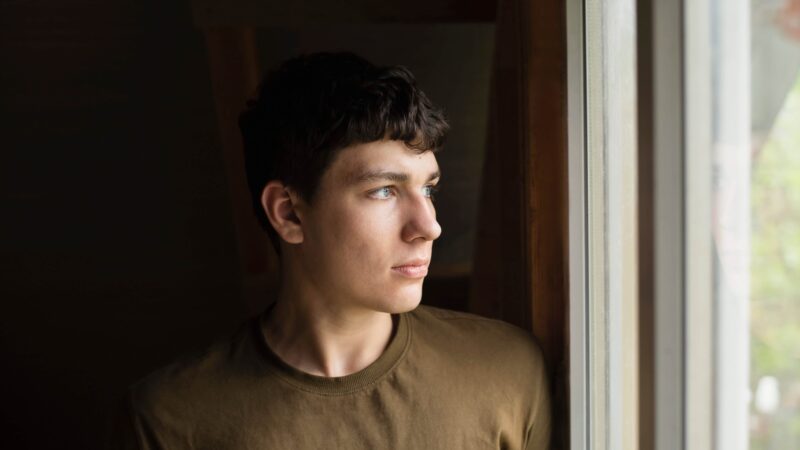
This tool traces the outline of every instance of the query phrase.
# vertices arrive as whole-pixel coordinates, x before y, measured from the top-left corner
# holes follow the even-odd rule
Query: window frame
[[[713,448],[715,419],[713,384],[714,309],[711,237],[711,133],[710,1],[655,0],[591,2],[576,0],[568,2],[570,208],[570,273],[571,437],[574,449],[653,448],[660,450]],[[639,122],[634,127],[643,137],[626,130],[620,105],[631,106]],[[632,71],[639,84],[634,90],[621,89],[620,79],[628,79]],[[637,42],[639,60],[629,58],[624,39]],[[640,246],[653,250],[645,262],[635,259]],[[637,192],[649,206],[636,211]],[[652,377],[639,393],[638,376]],[[640,312],[651,315],[640,326]],[[635,226],[644,226],[647,232],[637,235]],[[642,167],[636,164],[636,155],[642,156]],[[640,174],[652,175],[652,179],[638,179]],[[628,31],[637,25],[640,36]],[[647,355],[640,360],[625,355]]]
[[[599,450],[638,447],[639,435],[638,409],[639,397],[638,327],[637,130],[636,4],[634,0],[611,0],[604,2],[587,2],[576,0],[567,2],[568,60],[570,279],[570,322],[571,436],[572,448]]]

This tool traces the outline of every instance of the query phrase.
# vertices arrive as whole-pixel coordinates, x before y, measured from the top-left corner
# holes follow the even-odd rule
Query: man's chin
[[[399,314],[412,311],[418,307],[421,302],[421,294],[415,294],[417,295],[395,297],[392,301],[387,304],[384,304],[385,312],[392,314]]]

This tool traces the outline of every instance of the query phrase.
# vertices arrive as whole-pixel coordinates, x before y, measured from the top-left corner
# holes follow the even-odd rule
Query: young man
[[[377,67],[351,53],[322,53],[291,59],[269,74],[239,120],[244,138],[248,179],[257,215],[280,255],[282,283],[277,301],[229,338],[154,373],[131,388],[127,436],[120,439],[136,449],[546,449],[550,438],[550,405],[541,351],[529,334],[506,323],[469,314],[419,305],[434,240],[441,234],[432,199],[441,175],[433,152],[441,148],[449,125],[420,89],[409,71],[401,67]]]

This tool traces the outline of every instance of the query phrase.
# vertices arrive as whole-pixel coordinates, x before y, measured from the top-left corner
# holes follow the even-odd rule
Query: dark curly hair
[[[300,56],[288,60],[265,76],[254,99],[248,101],[246,110],[240,115],[239,124],[243,137],[247,178],[255,213],[262,226],[268,233],[276,250],[280,251],[279,240],[262,207],[260,200],[263,188],[270,180],[278,180],[294,189],[308,202],[312,202],[320,179],[338,151],[351,145],[387,139],[403,141],[408,147],[419,152],[436,151],[442,148],[449,126],[443,114],[416,85],[416,80],[409,70],[401,66],[378,67],[359,56],[348,52],[330,53],[324,52]]]

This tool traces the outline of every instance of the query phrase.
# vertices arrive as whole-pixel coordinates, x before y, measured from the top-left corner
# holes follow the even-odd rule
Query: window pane
[[[765,450],[800,448],[800,0],[714,0],[712,13],[714,110],[714,186],[713,235],[715,249],[716,379],[716,448]]]
[[[750,352],[750,385],[752,396],[750,407],[750,448],[756,450],[800,448],[800,72],[800,2],[795,0],[780,2],[758,0],[752,2],[752,91],[753,105],[752,110],[751,247]]]

